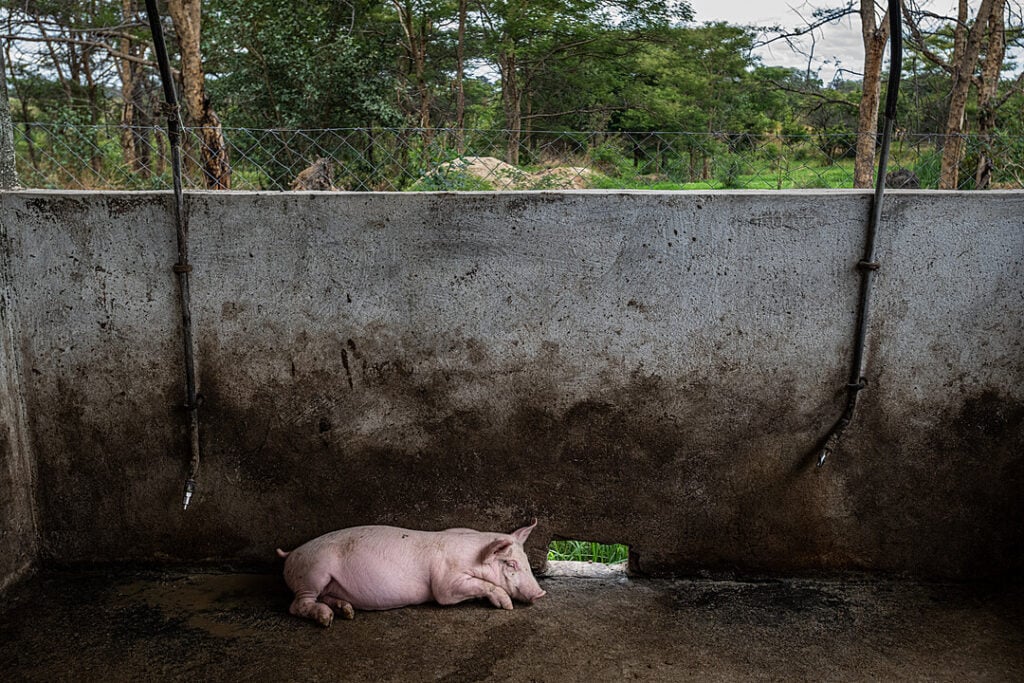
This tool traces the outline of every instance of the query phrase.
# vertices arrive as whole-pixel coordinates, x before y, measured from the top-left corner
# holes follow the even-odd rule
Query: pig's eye
[[[517,561],[513,560],[505,560],[505,564],[511,569],[517,571],[518,571],[519,567],[519,565]]]

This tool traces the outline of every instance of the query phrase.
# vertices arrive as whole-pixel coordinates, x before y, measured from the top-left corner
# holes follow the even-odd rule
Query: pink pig
[[[513,610],[512,598],[529,603],[545,595],[532,574],[523,545],[538,522],[535,518],[532,523],[509,534],[491,533],[459,528],[436,532],[417,531],[387,526],[364,526],[338,530],[313,539],[289,553],[277,548],[278,556],[285,558],[284,579],[295,595],[289,611],[294,615],[316,620],[324,626],[332,625],[335,609],[351,620],[355,610],[384,610],[433,601],[446,605],[484,596],[496,607]]]

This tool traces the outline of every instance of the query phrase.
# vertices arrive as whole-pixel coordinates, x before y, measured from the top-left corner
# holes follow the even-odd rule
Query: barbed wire
[[[224,128],[223,132],[232,168],[233,190],[342,190],[357,191],[599,189],[784,189],[853,187],[856,133],[834,132],[799,135],[758,135],[726,132],[596,131],[382,128],[283,129]],[[172,186],[166,130],[160,126],[135,127],[70,123],[18,123],[15,134],[19,180],[25,188],[162,190]],[[974,135],[957,136],[964,149],[957,187],[973,190],[980,157],[992,162],[991,188],[1024,189],[1024,137],[997,134],[984,138]],[[937,188],[944,136],[902,131],[893,142],[890,187]],[[195,190],[206,187],[198,128],[184,130],[184,187]]]

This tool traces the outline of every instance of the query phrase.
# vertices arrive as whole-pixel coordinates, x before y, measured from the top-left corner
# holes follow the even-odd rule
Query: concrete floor
[[[289,594],[278,576],[264,574],[121,572],[45,573],[9,590],[0,613],[0,671],[4,680],[376,681],[579,680],[889,680],[1024,681],[1024,585],[941,585],[858,579],[750,581],[628,580],[623,577],[542,579],[549,595],[534,605],[506,612],[478,602],[449,607],[426,606],[362,614],[326,629],[288,615]]]

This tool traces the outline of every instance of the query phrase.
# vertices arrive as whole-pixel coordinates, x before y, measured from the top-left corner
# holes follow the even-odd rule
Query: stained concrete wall
[[[0,591],[24,576],[34,565],[38,550],[38,537],[36,528],[33,489],[34,480],[28,440],[19,365],[20,355],[16,334],[18,326],[11,275],[10,244],[7,236],[8,222],[0,216]]]
[[[20,311],[19,343],[38,487],[42,555],[47,561],[268,560],[275,546],[290,547],[333,528],[366,523],[508,529],[537,515],[535,555],[551,535],[628,543],[641,571],[866,569],[965,578],[1019,570],[1024,554],[1024,356],[1020,323],[1024,305],[1024,194],[892,192],[885,201],[868,357],[870,384],[839,452],[820,470],[811,453],[842,409],[858,289],[857,262],[870,201],[864,192],[777,193],[191,194],[188,198],[204,459],[194,508],[182,514],[179,501],[187,462],[173,238],[168,194],[17,193],[0,198],[0,215],[11,230],[12,277]]]

